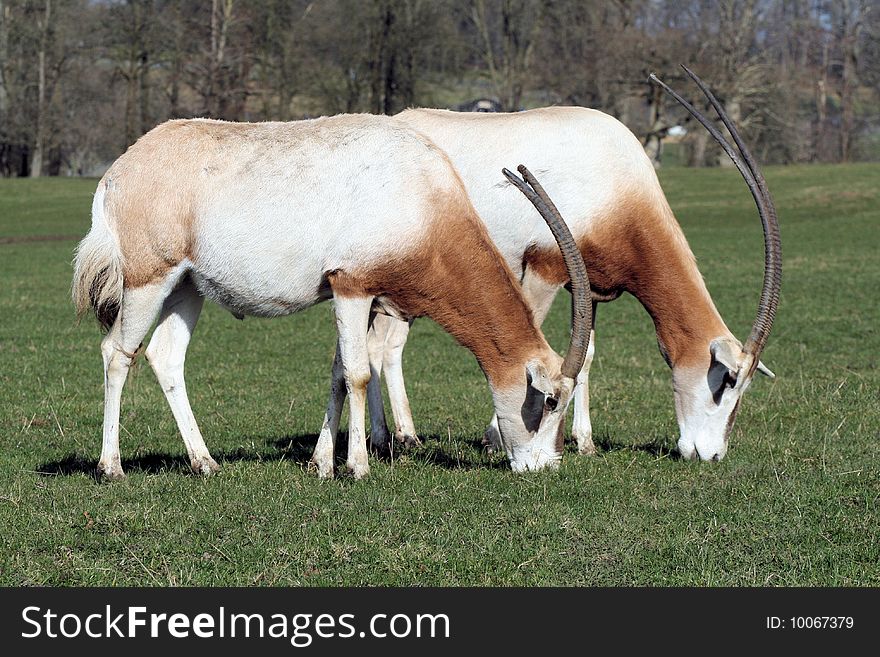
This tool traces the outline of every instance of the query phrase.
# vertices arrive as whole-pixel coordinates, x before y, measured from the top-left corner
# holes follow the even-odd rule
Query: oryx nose
[[[719,453],[716,452],[711,458],[711,461],[716,462],[720,461],[720,457]]]

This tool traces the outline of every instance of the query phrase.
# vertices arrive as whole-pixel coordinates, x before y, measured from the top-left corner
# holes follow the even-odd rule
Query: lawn
[[[865,165],[768,168],[765,173],[779,209],[784,251],[784,280],[778,322],[763,357],[778,379],[757,378],[745,396],[725,461],[715,464],[683,462],[673,452],[677,435],[669,370],[658,352],[650,318],[629,296],[599,307],[592,381],[592,418],[600,454],[582,458],[569,446],[560,470],[523,476],[511,473],[502,457],[483,455],[479,442],[491,412],[489,390],[472,356],[427,319],[415,323],[404,359],[414,416],[425,445],[385,462],[372,459],[369,479],[320,481],[306,467],[324,411],[334,337],[329,303],[286,319],[238,321],[212,304],[206,307],[189,352],[187,374],[192,407],[222,472],[208,480],[189,474],[182,442],[152,371],[143,361],[130,377],[123,396],[121,445],[126,482],[98,484],[91,473],[99,456],[103,392],[98,327],[91,319],[77,325],[69,298],[72,250],[88,228],[93,180],[0,180],[0,422],[0,585],[828,585],[880,585],[880,398],[880,315],[880,165]],[[718,306],[733,332],[744,339],[756,310],[762,264],[760,223],[747,190],[735,170],[665,169],[660,177]],[[544,328],[557,349],[566,345],[568,297],[560,295]]]

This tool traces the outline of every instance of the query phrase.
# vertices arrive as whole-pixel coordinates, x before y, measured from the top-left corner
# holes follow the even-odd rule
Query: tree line
[[[880,158],[880,0],[158,0],[0,0],[0,176],[93,175],[150,128],[169,118],[201,116],[240,121],[290,120],[344,112],[395,113],[409,106],[464,108],[469,101],[487,97],[503,112],[553,104],[589,106],[610,113],[631,127],[659,166],[672,126],[692,127],[680,108],[646,80],[651,71],[683,90],[692,90],[677,65],[688,64],[712,86],[763,162],[836,162]],[[703,166],[726,162],[704,130],[690,130],[681,145],[687,164]]]

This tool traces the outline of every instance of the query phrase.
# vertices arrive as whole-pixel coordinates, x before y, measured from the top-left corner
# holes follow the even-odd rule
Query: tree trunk
[[[46,53],[49,43],[49,28],[51,17],[51,0],[45,0],[44,16],[39,20],[40,36],[40,43],[38,55],[38,95],[35,122],[35,136],[30,171],[30,177],[35,178],[41,176],[43,164],[43,154],[46,136]]]
[[[660,131],[652,131],[646,136],[643,147],[651,162],[654,168],[657,169],[661,168],[663,147],[662,139],[660,135]]]
[[[826,156],[826,152],[825,143],[827,142],[825,133],[826,127],[827,95],[828,51],[828,45],[827,41],[823,45],[822,51],[821,70],[821,77],[817,80],[816,87],[816,122],[814,130],[813,151],[811,157],[811,161],[824,160]]]
[[[485,0],[475,0],[473,4],[471,15],[471,19],[480,35],[484,49],[483,57],[488,69],[490,80],[502,104],[503,111],[510,109],[504,105],[503,93],[501,87],[501,77],[497,69],[495,56],[491,38],[485,4]]]
[[[144,134],[153,127],[150,115],[150,94],[148,53],[145,50],[141,55],[139,66],[140,92],[140,128],[141,134]]]
[[[219,34],[219,0],[212,0],[211,21],[211,37],[208,86],[205,98],[205,113],[209,116],[215,116],[215,99],[217,80],[217,54]]]
[[[183,58],[185,30],[182,24],[183,19],[178,2],[174,3],[172,8],[174,32],[173,49],[171,56],[170,70],[169,108],[170,118],[177,118],[181,117],[180,98],[180,88],[183,71]]]
[[[861,8],[854,10],[850,0],[843,0],[843,10],[842,41],[841,45],[843,64],[841,82],[840,160],[847,163],[851,158],[855,127],[854,96],[858,85],[857,68],[859,49],[859,40],[861,29]]]
[[[169,108],[170,118],[178,118],[181,116],[180,105],[180,80],[182,72],[182,58],[175,52],[171,73],[169,100]]]
[[[651,85],[651,89],[649,93],[649,111],[648,122],[649,128],[644,141],[643,146],[646,153],[650,158],[655,169],[660,169],[663,146],[662,142],[666,135],[668,128],[662,114],[662,100],[663,90],[657,85]]]
[[[413,106],[415,102],[415,84],[416,50],[417,44],[416,39],[413,35],[416,29],[415,23],[416,19],[416,14],[419,10],[419,3],[407,2],[404,6],[404,18],[407,23],[398,40],[399,70],[397,84],[397,94],[398,100],[397,109],[401,110]]]
[[[705,166],[706,150],[708,145],[709,133],[704,130],[697,130],[693,135],[690,141],[689,155],[688,160],[688,166],[693,167],[701,167]]]
[[[209,64],[209,76],[207,92],[205,96],[206,114],[217,119],[225,113],[226,90],[222,76],[229,25],[232,19],[234,0],[212,0],[211,27],[211,52]]]
[[[387,113],[388,95],[393,92],[392,85],[393,81],[388,78],[394,73],[389,71],[392,66],[389,56],[391,33],[395,17],[390,3],[381,3],[379,17],[380,27],[375,36],[369,68],[371,73],[370,82],[370,111],[379,114]]]
[[[728,101],[726,107],[727,113],[735,126],[742,126],[742,106],[740,98],[734,94]],[[721,150],[720,146],[716,146],[714,150],[718,155],[718,162],[721,167],[729,168],[735,166],[734,162],[725,154]]]
[[[138,121],[136,115],[138,82],[136,71],[131,63],[128,64],[129,71],[122,73],[126,83],[125,124],[125,130],[124,147],[131,145],[138,137]]]
[[[394,101],[397,94],[397,80],[398,76],[397,65],[397,55],[393,48],[391,50],[386,68],[383,100],[382,105],[382,113],[386,115],[390,115],[394,113]]]
[[[0,0],[0,119],[0,125],[7,126],[7,119],[6,115],[9,107],[9,95],[6,82],[5,67],[8,61],[8,37],[10,16],[9,9],[2,0]],[[0,143],[8,137],[4,128],[0,135]]]

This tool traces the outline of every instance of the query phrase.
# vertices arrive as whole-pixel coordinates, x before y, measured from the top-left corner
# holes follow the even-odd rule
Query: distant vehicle
[[[502,106],[498,101],[488,98],[480,98],[461,104],[456,108],[458,111],[475,112],[498,112],[502,111]]]

